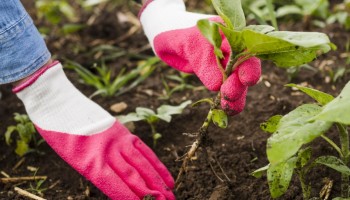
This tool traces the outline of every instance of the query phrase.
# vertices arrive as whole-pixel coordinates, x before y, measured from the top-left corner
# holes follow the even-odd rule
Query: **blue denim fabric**
[[[32,74],[41,67],[49,60],[51,56],[42,37],[35,26],[32,20],[22,5],[19,0],[0,0],[0,84],[11,83],[26,77]]]

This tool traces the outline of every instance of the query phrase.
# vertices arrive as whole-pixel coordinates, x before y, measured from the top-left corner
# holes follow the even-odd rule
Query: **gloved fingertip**
[[[235,101],[231,101],[225,100],[223,97],[221,100],[221,106],[222,108],[226,113],[227,114],[231,116],[236,115],[243,111],[244,107],[245,107],[246,97],[246,91],[240,98]]]
[[[240,81],[236,72],[235,72],[229,77],[228,77],[226,81],[222,84],[221,89],[221,94],[222,98],[228,101],[235,101],[241,97],[246,91],[247,90],[247,86],[244,86]]]
[[[261,63],[260,59],[256,58],[257,57],[252,57],[241,64],[238,69],[238,75],[239,79],[243,85],[248,86],[252,86],[256,84],[259,80],[261,75]]]

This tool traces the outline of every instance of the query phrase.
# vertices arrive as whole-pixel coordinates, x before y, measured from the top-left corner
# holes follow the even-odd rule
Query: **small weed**
[[[17,123],[17,125],[14,125],[7,127],[7,130],[5,134],[5,139],[7,144],[10,145],[12,142],[11,135],[16,132],[18,133],[18,138],[16,141],[17,146],[15,150],[16,154],[20,156],[22,156],[28,153],[32,152],[43,153],[36,150],[39,145],[45,141],[42,139],[38,139],[36,135],[36,131],[34,126],[27,115],[15,113],[14,115],[14,119]],[[32,142],[33,143],[34,149],[30,147]]]
[[[108,96],[117,96],[130,90],[135,87],[143,81],[150,76],[155,69],[155,65],[159,62],[158,58],[153,57],[143,62],[136,68],[127,73],[125,68],[122,69],[116,77],[112,77],[112,71],[103,61],[101,66],[94,65],[94,69],[96,69],[97,74],[95,74],[84,67],[77,63],[72,61],[68,61],[67,68],[75,70],[81,78],[83,83],[94,87],[97,91],[93,93],[90,97],[91,98],[97,95]]]
[[[35,180],[35,184],[30,183],[30,188],[26,189],[29,191],[37,194],[42,197],[44,196],[43,192],[47,190],[49,188],[44,188],[42,187],[44,183],[47,180],[45,179],[37,179],[39,180]],[[38,170],[36,170],[34,174],[34,178],[36,175]]]
[[[162,137],[161,133],[158,133],[156,129],[156,124],[161,120],[165,121],[169,123],[171,120],[173,115],[182,113],[184,108],[190,104],[191,104],[191,101],[186,101],[181,104],[177,106],[163,105],[157,108],[157,113],[150,109],[149,108],[139,107],[136,108],[136,112],[130,113],[126,115],[118,116],[117,119],[122,123],[132,122],[139,121],[143,121],[147,122],[150,126],[152,131],[153,144],[156,145],[158,140]]]
[[[184,90],[188,89],[192,90],[195,89],[199,89],[203,88],[204,90],[204,87],[200,86],[201,87],[196,87],[190,84],[189,84],[187,79],[192,75],[190,74],[182,73],[181,71],[180,75],[170,75],[166,76],[166,79],[168,79],[171,81],[177,82],[178,83],[174,86],[170,86],[170,84],[168,84],[168,80],[167,82],[164,77],[162,77],[162,81],[164,88],[164,95],[160,96],[159,99],[166,100],[170,99],[172,95],[176,92],[184,91]]]

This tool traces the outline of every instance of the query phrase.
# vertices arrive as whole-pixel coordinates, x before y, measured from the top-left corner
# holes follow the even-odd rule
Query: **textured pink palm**
[[[51,147],[68,163],[75,169],[93,183],[110,198],[116,200],[132,200],[141,199],[147,195],[151,195],[158,200],[173,200],[175,198],[171,190],[174,186],[173,178],[166,168],[158,159],[151,149],[144,144],[137,136],[133,135],[122,125],[117,121],[112,127],[107,130],[100,133],[89,136],[81,136],[50,131],[42,130],[39,126],[37,129]]]
[[[257,83],[261,74],[261,64],[259,59],[254,57],[247,60],[240,65],[224,83],[223,82],[222,74],[217,65],[213,46],[202,35],[197,27],[173,30],[164,32],[157,35],[154,40],[154,49],[157,54],[164,62],[178,70],[189,73],[195,73],[206,87],[210,90],[217,91],[221,91],[222,97],[221,106],[226,110],[228,114],[234,115],[242,111],[245,105],[245,99],[248,87]],[[230,54],[230,47],[226,38],[222,34],[223,40],[221,48],[225,58],[222,63],[224,67],[228,61],[228,58]],[[214,21],[222,22],[221,17],[210,19]]]

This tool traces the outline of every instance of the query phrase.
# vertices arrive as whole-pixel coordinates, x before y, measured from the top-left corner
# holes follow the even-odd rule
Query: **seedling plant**
[[[196,87],[188,83],[188,79],[191,75],[192,74],[183,73],[181,71],[179,75],[169,75],[164,78],[162,78],[162,82],[164,87],[164,94],[159,97],[159,99],[166,100],[170,99],[174,93],[186,90],[196,90],[205,89],[202,86]],[[168,79],[171,81],[176,82],[175,86],[172,85],[168,83],[169,82],[165,80]]]
[[[22,156],[28,153],[33,152],[42,153],[37,150],[38,146],[45,141],[42,139],[38,139],[36,135],[36,131],[34,126],[27,115],[23,114],[15,113],[14,115],[14,119],[17,123],[18,124],[7,127],[7,131],[5,133],[5,140],[7,144],[7,145],[11,145],[12,141],[11,137],[14,133],[18,132],[18,136],[16,140],[16,146],[15,153],[20,156]]]
[[[350,198],[349,177],[350,173],[349,162],[349,136],[347,127],[350,123],[350,81],[336,98],[330,95],[317,90],[292,84],[288,84],[289,87],[295,87],[302,91],[317,101],[317,104],[304,104],[284,116],[279,115],[271,117],[267,122],[261,125],[263,130],[272,134],[267,143],[267,156],[270,163],[266,166],[255,171],[253,175],[259,177],[266,172],[270,190],[271,196],[275,198],[284,194],[287,190],[292,177],[293,173],[297,174],[301,184],[304,199],[309,199],[311,194],[311,184],[305,181],[308,173],[312,168],[318,165],[324,165],[333,169],[341,173],[342,178],[341,189],[341,198]],[[319,137],[323,138],[332,147],[338,152],[339,156],[321,156],[311,161],[311,148],[308,144]],[[334,124],[337,128],[339,135],[340,146],[325,135]]]
[[[213,46],[218,66],[222,73],[224,82],[231,73],[243,62],[252,57],[257,57],[263,60],[269,60],[275,63],[279,67],[287,68],[308,63],[314,60],[319,54],[327,52],[336,47],[329,41],[329,39],[325,34],[316,32],[301,32],[275,31],[274,27],[267,25],[246,25],[245,17],[240,0],[211,0],[216,11],[225,23],[214,22],[207,19],[199,20],[197,25],[201,32]],[[199,147],[202,147],[204,154],[208,155],[206,151],[206,141],[208,141],[208,128],[212,122],[220,128],[226,128],[228,125],[226,113],[220,107],[220,93],[213,99],[209,98],[201,100],[194,104],[205,102],[210,103],[210,109],[202,125],[197,132],[193,134],[196,138],[188,152],[183,157],[183,162],[176,181],[178,185],[181,181],[182,174],[186,171],[188,162],[194,157]],[[227,66],[222,66],[220,61],[224,58],[221,50],[222,38],[222,34],[226,37],[231,48],[231,54]],[[223,182],[230,182],[225,174],[225,178],[216,177]]]
[[[127,72],[125,67],[120,71],[116,77],[112,77],[112,71],[103,61],[101,66],[95,65],[93,69],[96,69],[97,74],[92,72],[78,63],[72,61],[68,61],[66,67],[74,70],[78,73],[83,83],[95,87],[97,90],[89,97],[91,98],[98,95],[105,96],[117,96],[129,91],[138,85],[152,74],[155,69],[155,65],[159,62],[158,58],[153,57],[141,63],[137,68]]]
[[[172,115],[180,114],[183,112],[184,108],[190,104],[191,104],[191,101],[186,101],[177,106],[163,105],[157,108],[157,111],[155,112],[151,109],[143,107],[137,107],[135,112],[130,113],[126,115],[122,115],[117,117],[120,122],[125,124],[126,123],[130,122],[143,121],[147,122],[151,128],[152,133],[153,145],[156,146],[158,140],[162,137],[161,133],[158,133],[156,129],[157,123],[162,120],[169,123],[172,119]]]

